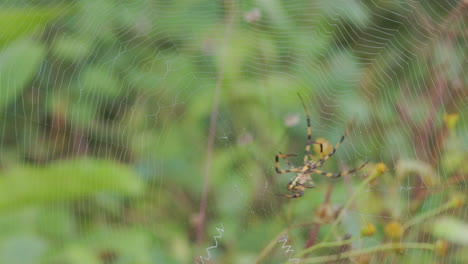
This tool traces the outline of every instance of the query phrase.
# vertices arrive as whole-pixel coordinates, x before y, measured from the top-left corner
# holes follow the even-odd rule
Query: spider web
[[[323,1],[275,0],[239,1],[98,0],[64,1],[25,0],[0,2],[0,200],[0,263],[285,263],[317,263],[327,261],[386,263],[464,263],[468,257],[465,252],[467,241],[466,179],[468,154],[467,119],[467,1]],[[297,92],[301,94],[310,113],[313,140],[326,140],[331,147],[348,128],[349,134],[334,156],[323,165],[323,171],[337,172],[354,168],[369,159],[369,164],[359,172],[337,179],[325,179],[319,175],[312,175],[316,187],[295,200],[274,195],[288,193],[285,187],[294,174],[276,175],[273,157],[280,152],[299,155],[290,159],[294,166],[302,165],[306,136],[306,120]],[[311,240],[315,236],[312,244],[354,238],[348,246],[321,248],[304,257],[298,255]],[[361,184],[374,173],[380,161],[389,169],[359,192]],[[362,227],[371,223],[376,229],[374,236],[360,237]],[[400,237],[388,231],[396,225],[409,226]],[[399,244],[398,250],[384,250],[384,246]],[[341,221],[332,229],[332,222],[341,213]],[[323,205],[329,194],[329,206]],[[435,251],[426,247],[436,245]]]

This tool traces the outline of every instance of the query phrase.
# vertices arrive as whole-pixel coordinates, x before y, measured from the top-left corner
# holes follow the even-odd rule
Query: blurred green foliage
[[[466,193],[466,177],[468,160],[466,46],[466,4],[456,0],[433,1],[276,1],[142,0],[122,1],[100,0],[61,1],[23,0],[0,3],[0,188],[0,263],[186,263],[215,243],[216,228],[222,223],[224,232],[217,248],[211,250],[211,263],[253,263],[267,246],[284,229],[300,223],[317,221],[316,209],[322,205],[329,185],[334,184],[330,202],[334,210],[343,205],[366,175],[372,173],[377,162],[384,162],[390,169],[368,187],[370,191],[360,193],[334,233],[337,241],[346,235],[359,236],[362,226],[370,222],[377,227],[372,238],[363,238],[352,247],[370,247],[388,243],[383,230],[390,220],[405,222],[438,210],[455,193]],[[323,168],[328,172],[358,166],[366,159],[372,162],[354,177],[332,181],[315,177],[316,187],[297,200],[285,200],[273,194],[286,192],[287,175],[275,175],[273,156],[279,152],[302,154],[306,137],[305,121],[297,92],[302,94],[310,111],[314,137],[324,137],[334,144],[346,128],[352,126],[352,132],[338,152]],[[440,238],[453,243],[445,259],[433,252],[410,248],[405,254],[389,253],[372,256],[372,262],[424,263],[437,262],[463,263],[468,257],[463,248],[466,244],[466,207],[461,206],[448,212],[451,218],[432,217],[437,224],[412,227],[401,239],[402,243],[433,243]],[[202,194],[209,125],[217,82],[221,92],[210,178],[206,230],[202,245],[195,245],[198,214]],[[310,226],[289,230],[288,242],[298,253],[309,239]],[[289,257],[278,243],[261,263],[282,263]],[[339,251],[328,248],[313,252],[310,257],[332,255]],[[318,242],[332,229],[324,223],[318,233]],[[299,117],[299,124],[287,125],[295,117]],[[292,162],[300,165],[300,156]]]

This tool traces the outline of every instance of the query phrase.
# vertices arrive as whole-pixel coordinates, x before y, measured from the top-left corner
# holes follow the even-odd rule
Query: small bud
[[[388,170],[387,167],[384,163],[380,162],[379,161],[371,170],[371,174],[367,177],[373,177],[373,178],[370,182],[371,185],[373,185],[377,182],[378,178]]]
[[[434,249],[437,255],[442,256],[444,256],[447,252],[448,246],[448,242],[444,240],[437,240],[434,245]]]
[[[404,245],[400,244],[395,248],[395,252],[398,254],[402,254],[404,253],[406,249]]]
[[[403,233],[403,229],[400,223],[396,221],[392,221],[386,225],[384,231],[386,236],[390,238],[395,240],[400,239]]]
[[[381,163],[377,163],[376,167],[375,167],[377,172],[381,174],[385,173],[388,169],[386,165],[384,163],[380,162]]]
[[[454,208],[460,208],[464,205],[465,201],[465,195],[461,193],[457,192],[458,193],[454,193],[451,198],[450,203]]]
[[[444,121],[446,125],[449,129],[453,129],[458,121],[459,117],[459,115],[457,114],[444,114]]]
[[[372,166],[368,167],[368,172],[370,172],[371,173],[366,176],[373,178],[369,183],[371,185],[375,185],[380,176],[384,174],[388,169],[386,165],[384,163],[380,162]]]
[[[375,234],[376,229],[374,225],[370,223],[366,224],[361,230],[361,235],[364,236],[371,236]]]

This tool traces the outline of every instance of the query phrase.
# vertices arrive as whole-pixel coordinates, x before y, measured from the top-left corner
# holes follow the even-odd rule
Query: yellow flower
[[[388,237],[395,240],[400,239],[403,233],[403,229],[400,223],[396,221],[392,221],[386,225],[384,230],[387,237]]]
[[[434,249],[437,255],[442,256],[444,256],[447,252],[448,246],[448,242],[444,240],[438,240],[435,242]]]
[[[374,234],[376,230],[375,226],[373,224],[369,223],[365,225],[361,230],[361,235],[364,236],[370,236],[374,235]]]

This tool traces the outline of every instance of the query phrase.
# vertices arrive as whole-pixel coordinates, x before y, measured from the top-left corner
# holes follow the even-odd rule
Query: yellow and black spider
[[[304,193],[305,188],[313,188],[315,187],[309,174],[314,173],[320,174],[329,178],[337,178],[357,171],[364,167],[367,163],[367,161],[359,167],[354,169],[349,170],[338,173],[334,173],[326,172],[316,169],[322,166],[337,150],[345,138],[347,131],[343,134],[340,140],[332,150],[323,158],[323,145],[319,142],[315,142],[311,140],[311,129],[309,113],[302,98],[299,93],[298,93],[306,115],[307,125],[307,139],[304,159],[302,167],[294,167],[286,157],[298,156],[294,154],[283,154],[280,152],[275,158],[275,168],[277,173],[282,174],[292,172],[298,173],[288,184],[287,189],[291,194],[277,194],[275,195],[291,198],[296,198],[301,197]],[[315,162],[310,152],[310,148],[311,144],[316,144],[320,145],[320,153],[321,159]],[[283,158],[290,168],[291,169],[283,170],[279,169],[279,158]]]

